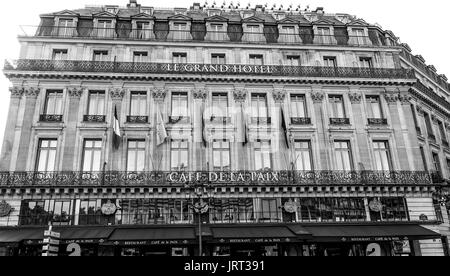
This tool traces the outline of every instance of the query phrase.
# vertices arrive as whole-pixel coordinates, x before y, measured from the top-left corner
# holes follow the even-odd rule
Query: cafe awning
[[[0,243],[18,243],[22,241],[23,240],[36,240],[43,239],[43,230],[36,228],[10,228],[6,229],[0,229]]]
[[[368,241],[391,241],[408,239],[411,240],[419,240],[440,238],[440,234],[415,224],[392,224],[384,225],[380,224],[378,225],[305,225],[304,228],[313,235],[313,239],[319,241],[341,242]]]
[[[116,228],[109,239],[116,244],[127,245],[175,245],[188,244],[196,242],[196,238],[195,233],[193,227],[171,227],[151,228],[144,227],[142,228]]]
[[[267,225],[263,226],[247,226],[241,227],[237,226],[221,227],[211,227],[212,234],[215,242],[240,243],[247,243],[258,242],[262,243],[285,242],[289,242],[298,240],[298,236],[292,231],[288,228],[284,226],[272,226]]]

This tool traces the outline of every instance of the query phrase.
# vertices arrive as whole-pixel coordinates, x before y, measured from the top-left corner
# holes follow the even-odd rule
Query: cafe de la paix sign
[[[279,172],[263,171],[255,171],[253,172],[173,172],[169,173],[167,177],[170,182],[177,183],[204,182],[216,183],[231,182],[274,182],[282,180],[286,178],[287,176]]]

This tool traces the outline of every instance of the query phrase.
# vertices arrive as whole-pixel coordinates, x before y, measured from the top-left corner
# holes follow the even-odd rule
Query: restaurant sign
[[[223,243],[271,243],[286,243],[296,241],[292,238],[226,238],[228,239],[223,238],[216,241]]]
[[[112,244],[117,245],[133,246],[144,245],[185,245],[195,243],[194,241],[188,240],[141,240],[137,241],[116,241]]]
[[[287,174],[281,174],[280,172],[262,171],[257,171],[253,172],[173,172],[168,175],[168,181],[175,183],[200,182],[214,182],[218,183],[229,182],[277,182],[281,180],[287,180]]]
[[[373,241],[377,242],[392,241],[398,241],[402,240],[407,239],[406,237],[400,238],[401,237],[396,237],[390,236],[392,237],[342,237],[341,240],[343,242],[369,242]]]

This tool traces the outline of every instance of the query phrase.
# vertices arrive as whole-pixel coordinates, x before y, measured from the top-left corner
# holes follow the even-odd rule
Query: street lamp
[[[199,186],[194,188],[194,193],[198,200],[192,207],[193,208],[195,213],[198,213],[198,222],[199,242],[199,256],[202,256],[202,229],[201,227],[202,223],[201,218],[202,214],[208,213],[209,207],[208,203],[203,201],[203,195],[208,193],[205,187]]]

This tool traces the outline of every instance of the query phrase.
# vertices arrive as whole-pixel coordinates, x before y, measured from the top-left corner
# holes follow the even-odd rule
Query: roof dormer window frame
[[[78,34],[76,29],[78,24],[78,14],[72,11],[66,10],[60,12],[54,13],[54,27],[52,35],[57,36],[70,37],[77,36]],[[71,24],[64,24],[64,26],[60,25],[62,21],[69,21],[72,20]]]
[[[168,18],[169,24],[169,33],[167,37],[168,40],[192,40],[193,38],[191,32],[191,26],[192,18],[189,17],[185,15],[179,14],[173,16]],[[185,28],[181,29],[180,28],[181,24],[185,24]]]
[[[334,35],[334,27],[332,23],[322,22],[318,23],[320,24],[313,24],[314,39],[313,43],[316,44],[337,45],[337,41]],[[324,32],[325,28],[329,30],[329,32]]]
[[[297,21],[287,18],[284,19],[278,22],[278,34],[279,32],[278,42],[281,43],[298,44],[302,43],[302,40],[300,36],[299,25]],[[285,31],[289,28],[291,30],[287,31]]]
[[[229,41],[230,39],[228,35],[228,19],[225,18],[218,15],[213,16],[205,19],[206,31],[206,35],[205,40],[216,41]],[[220,28],[217,26],[221,25],[221,27]]]
[[[373,44],[372,43],[369,37],[369,33],[368,29],[367,24],[363,23],[360,23],[363,21],[357,21],[347,24],[347,31],[349,35],[349,42],[348,40],[349,45],[360,46],[370,46]],[[361,30],[362,35],[358,34],[356,30]]]
[[[113,38],[117,37],[117,35],[115,31],[116,22],[117,22],[115,14],[110,13],[106,11],[104,11],[93,15],[93,27],[92,36],[95,37],[109,38]],[[110,21],[110,25],[104,24],[108,21]]]
[[[144,40],[148,40],[155,39],[154,28],[154,17],[145,13],[141,13],[139,14],[131,17],[132,25],[132,29],[131,36],[133,39]]]
[[[208,16],[208,17],[219,16],[221,16],[222,11],[219,9],[209,9],[207,10]]]
[[[140,11],[142,14],[146,14],[152,16],[153,16],[154,10],[154,8],[152,7],[142,7],[141,6]]]

